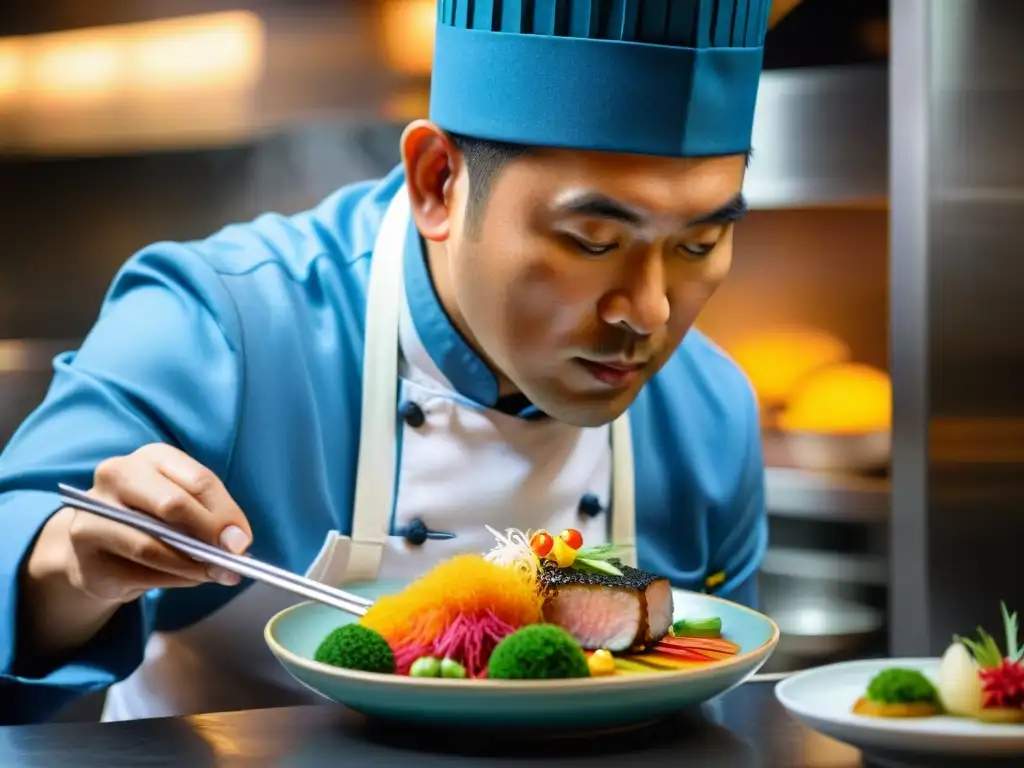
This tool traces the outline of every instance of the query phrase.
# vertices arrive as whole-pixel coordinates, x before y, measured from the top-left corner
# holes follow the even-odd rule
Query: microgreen
[[[973,654],[975,659],[981,668],[988,669],[999,667],[1003,662],[1004,656],[995,639],[979,626],[977,632],[977,640],[954,635],[954,642],[959,642],[966,646]],[[1019,643],[1019,628],[1017,612],[1011,614],[1006,607],[1005,602],[1000,602],[1006,641],[1006,659],[1013,663],[1019,662],[1024,656],[1024,650]]]

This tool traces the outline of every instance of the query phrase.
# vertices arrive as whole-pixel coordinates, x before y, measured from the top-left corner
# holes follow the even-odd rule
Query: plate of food
[[[1018,618],[1002,606],[1006,647],[980,627],[975,638],[956,636],[941,658],[860,660],[814,668],[790,677],[776,687],[776,697],[790,713],[814,729],[873,756],[891,754],[954,757],[1024,757],[1024,649],[1018,644]]]
[[[359,619],[318,603],[301,603],[278,613],[266,626],[265,639],[272,652],[291,675],[313,691],[366,715],[422,725],[576,729],[608,728],[650,722],[711,700],[745,681],[767,661],[778,642],[779,630],[772,620],[751,609],[710,595],[673,589],[666,578],[621,563],[622,550],[612,545],[584,546],[578,531],[549,532],[491,531],[497,543],[489,553],[453,556],[411,583],[347,584],[345,589],[375,602]]]

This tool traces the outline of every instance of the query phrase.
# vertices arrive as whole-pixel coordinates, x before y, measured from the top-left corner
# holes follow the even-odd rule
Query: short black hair
[[[470,236],[475,236],[482,218],[493,184],[499,173],[507,163],[530,152],[529,146],[476,138],[447,131],[448,138],[459,150],[465,158],[470,186],[467,214],[467,224]]]

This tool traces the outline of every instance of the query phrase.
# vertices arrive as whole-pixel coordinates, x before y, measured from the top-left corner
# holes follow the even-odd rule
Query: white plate
[[[942,716],[912,719],[886,719],[854,715],[851,710],[854,703],[864,692],[872,677],[884,669],[897,666],[919,670],[936,683],[940,661],[934,658],[921,659],[885,659],[845,662],[812,669],[796,674],[776,686],[776,695],[781,704],[794,716],[815,730],[858,749],[867,755],[914,755],[950,758],[1024,756],[1024,724],[988,724],[966,718]]]

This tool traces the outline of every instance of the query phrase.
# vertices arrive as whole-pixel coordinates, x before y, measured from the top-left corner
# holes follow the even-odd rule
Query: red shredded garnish
[[[397,674],[407,675],[412,664],[420,657],[429,656],[441,659],[448,658],[461,663],[471,678],[479,678],[485,672],[491,654],[498,643],[516,630],[489,611],[479,618],[468,617],[464,614],[457,616],[445,630],[430,644],[407,644],[395,649],[396,667]]]
[[[1024,708],[1024,668],[1021,664],[1004,659],[998,667],[983,669],[979,673],[983,683],[983,706],[987,708],[991,707],[1006,708]]]
[[[431,647],[428,645],[414,644],[407,644],[393,649],[395,657],[396,674],[403,675],[408,675],[412,665],[416,660],[422,657],[431,655]]]

